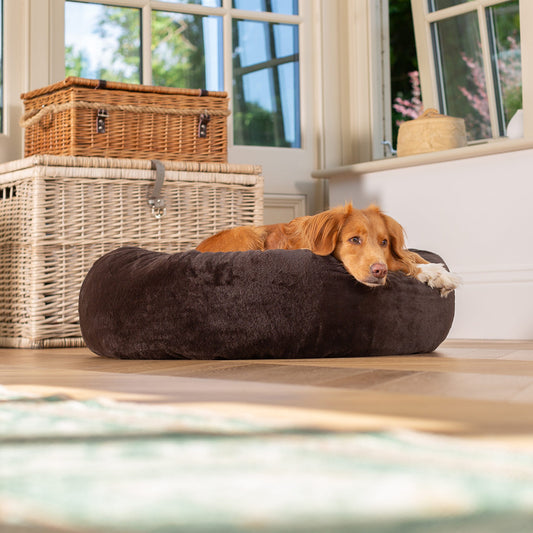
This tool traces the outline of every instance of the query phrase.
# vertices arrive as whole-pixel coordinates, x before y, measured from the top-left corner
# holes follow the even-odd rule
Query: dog
[[[312,216],[298,217],[287,223],[259,226],[242,226],[224,230],[202,241],[195,249],[201,252],[217,252],[280,249],[292,250],[299,249],[308,249],[318,255],[324,256],[332,254],[335,258],[342,262],[346,270],[359,282],[370,287],[381,287],[385,285],[388,273],[399,271],[411,276],[433,288],[440,290],[441,296],[445,297],[459,285],[459,278],[445,269],[442,264],[430,263],[414,252],[405,249],[404,231],[401,225],[374,205],[362,210],[357,210],[349,203]]]

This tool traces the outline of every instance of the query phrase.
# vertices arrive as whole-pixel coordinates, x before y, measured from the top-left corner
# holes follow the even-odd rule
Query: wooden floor
[[[65,392],[79,398],[102,396],[131,401],[196,406],[200,404],[229,413],[245,413],[284,420],[295,426],[319,428],[368,430],[402,428],[533,445],[533,342],[494,342],[446,341],[435,353],[423,355],[333,359],[237,361],[128,361],[99,358],[86,349],[48,349],[42,350],[0,349],[0,384],[13,389],[51,393]]]

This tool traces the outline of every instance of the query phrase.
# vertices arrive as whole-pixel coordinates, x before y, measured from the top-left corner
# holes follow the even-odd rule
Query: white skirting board
[[[449,337],[459,339],[487,339],[526,340],[533,339],[533,281],[485,282],[480,279],[476,281],[465,281],[462,287],[456,291],[456,315]]]

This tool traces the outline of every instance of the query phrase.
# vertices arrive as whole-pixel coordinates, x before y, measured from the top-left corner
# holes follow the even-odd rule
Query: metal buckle
[[[166,209],[165,202],[164,198],[149,198],[148,203],[152,209],[152,215],[157,219],[161,219],[166,213]]]
[[[96,125],[97,129],[97,133],[105,133],[106,131],[106,119],[107,119],[109,115],[106,109],[98,109],[97,114],[97,123]]]
[[[209,120],[210,122],[210,117],[207,113],[203,113],[199,116],[198,137],[201,138],[206,138],[207,136],[207,127]]]

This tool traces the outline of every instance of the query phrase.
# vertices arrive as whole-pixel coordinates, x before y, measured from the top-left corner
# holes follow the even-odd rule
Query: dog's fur
[[[363,210],[355,210],[350,203],[312,216],[299,217],[288,223],[263,226],[245,226],[224,230],[206,239],[198,245],[197,250],[201,252],[213,252],[280,249],[308,249],[319,255],[327,255],[331,254],[344,264],[347,271],[358,281],[368,286],[377,287],[385,285],[388,271],[400,271],[440,290],[442,297],[446,295],[457,287],[459,279],[439,264],[430,264],[417,254],[405,249],[404,232],[400,224],[373,205]]]

